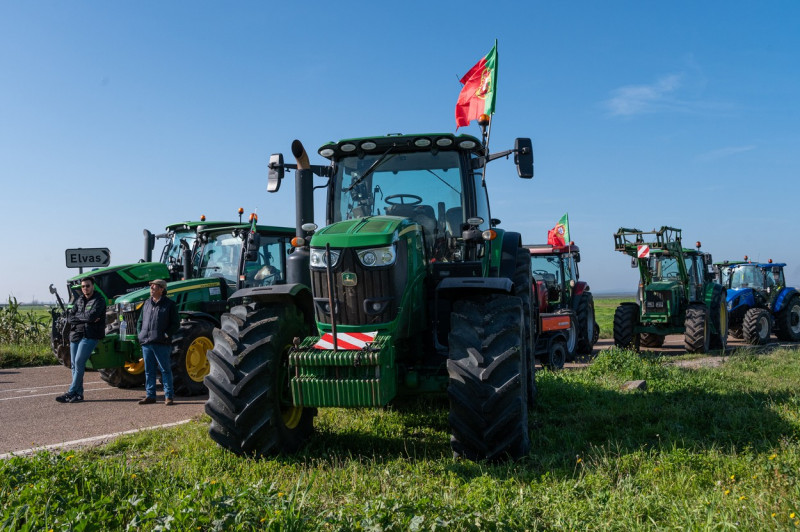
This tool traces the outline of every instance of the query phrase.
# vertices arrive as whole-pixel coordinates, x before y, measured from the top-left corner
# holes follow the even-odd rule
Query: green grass
[[[58,363],[49,346],[50,330],[51,319],[48,306],[28,306],[17,303],[16,299],[9,297],[8,303],[0,306],[0,368],[40,366]]]
[[[615,310],[620,303],[624,302],[635,301],[635,297],[627,298],[607,298],[600,296],[594,296],[595,312],[595,320],[598,324],[600,328],[600,333],[599,337],[604,339],[613,338],[613,322]]]
[[[123,437],[104,447],[15,458],[0,463],[0,528],[27,530],[95,529],[394,530],[585,530],[771,530],[800,528],[800,393],[800,350],[783,349],[756,356],[746,349],[733,354],[722,367],[687,370],[668,363],[672,360],[646,357],[615,349],[601,353],[588,369],[538,373],[539,402],[530,417],[532,455],[516,463],[493,465],[453,460],[449,449],[446,404],[434,401],[378,410],[322,409],[315,423],[316,433],[299,454],[259,460],[237,457],[215,445],[207,436],[207,417],[179,427]],[[647,379],[647,392],[621,392],[620,385],[629,379]]]

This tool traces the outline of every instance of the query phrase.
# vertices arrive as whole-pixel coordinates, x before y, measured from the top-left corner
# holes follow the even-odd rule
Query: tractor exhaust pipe
[[[310,167],[309,158],[300,140],[293,140],[291,148],[297,163],[295,175],[296,207],[296,236],[302,238],[306,242],[305,246],[294,248],[293,252],[287,257],[287,282],[291,284],[303,284],[307,286],[311,286],[310,271],[310,253],[308,247],[308,233],[302,229],[303,224],[313,223],[314,214],[313,193],[313,172]]]

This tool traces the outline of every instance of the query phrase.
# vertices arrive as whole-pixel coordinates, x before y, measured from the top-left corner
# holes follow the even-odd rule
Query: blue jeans
[[[173,377],[171,367],[171,346],[166,344],[148,344],[142,346],[142,350],[145,367],[145,386],[146,396],[155,398],[156,394],[156,374],[157,368],[161,372],[165,398],[173,398]]]
[[[72,381],[68,393],[73,394],[83,395],[84,391],[83,386],[83,381],[86,364],[99,340],[84,338],[77,342],[70,342],[70,351],[72,371]]]

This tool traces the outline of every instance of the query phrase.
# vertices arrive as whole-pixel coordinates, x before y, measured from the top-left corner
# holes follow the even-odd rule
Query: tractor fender
[[[229,299],[230,306],[254,302],[263,303],[275,302],[283,304],[290,304],[296,306],[302,313],[306,322],[313,327],[315,323],[313,297],[310,287],[301,283],[293,283],[289,284],[279,284],[267,286],[238,289]]]
[[[213,315],[205,312],[195,311],[179,311],[179,315],[181,320],[186,319],[191,319],[197,321],[207,321],[215,327],[220,327],[220,321],[219,317]]]
[[[577,281],[574,287],[574,290],[573,297],[583,295],[583,293],[587,291],[588,289],[588,283],[584,281]]]
[[[513,285],[511,278],[503,277],[456,277],[454,278],[445,278],[436,287],[437,298],[452,299],[460,296],[465,292],[472,292],[481,291],[489,293],[504,293],[513,294]]]
[[[793,296],[798,295],[798,291],[794,288],[790,287],[784,287],[778,295],[775,301],[773,309],[773,313],[777,313],[781,311],[786,303],[791,300]]]
[[[753,288],[741,288],[739,289],[731,289],[727,291],[727,302],[730,303],[735,301],[735,305],[731,304],[729,311],[731,312],[742,307],[751,308],[755,306],[755,300]]]
[[[502,240],[499,267],[499,277],[505,277],[509,279],[513,279],[516,268],[517,251],[522,245],[521,233],[505,231],[502,236]]]

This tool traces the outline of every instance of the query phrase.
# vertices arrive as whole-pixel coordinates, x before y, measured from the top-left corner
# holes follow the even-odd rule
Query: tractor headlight
[[[361,263],[366,267],[378,267],[389,266],[395,263],[396,254],[393,246],[387,247],[364,249],[357,252],[357,255]]]
[[[121,303],[117,305],[118,313],[121,314],[127,312],[131,312],[135,310],[135,303],[128,302],[126,303]]]
[[[327,261],[327,253],[325,249],[317,248],[312,248],[310,252],[310,265],[314,268],[322,268],[326,267]],[[337,250],[331,249],[330,252],[331,262],[330,266],[335,267],[338,262],[341,252],[341,250]]]

